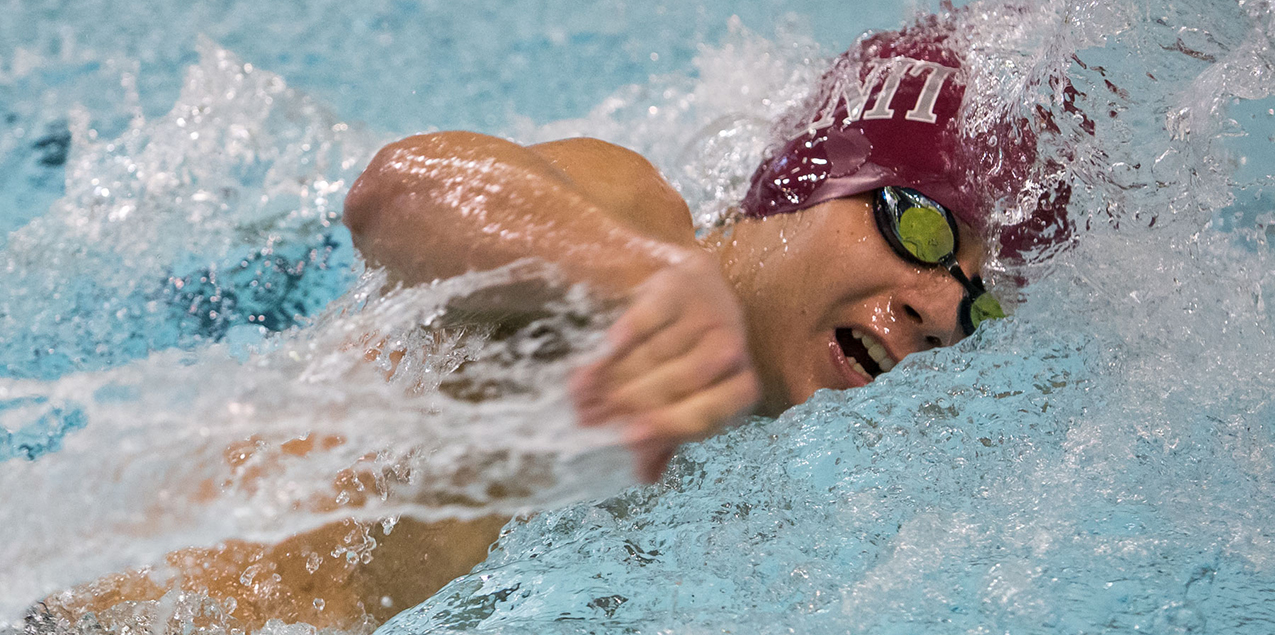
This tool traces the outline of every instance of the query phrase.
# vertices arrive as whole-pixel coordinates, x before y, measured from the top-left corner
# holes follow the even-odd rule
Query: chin
[[[818,390],[827,387],[819,375],[819,370],[807,360],[791,360],[794,364],[786,369],[781,367],[757,368],[759,374],[763,379],[763,398],[755,410],[757,414],[768,417],[777,417],[791,407],[804,403]]]
[[[813,391],[807,393],[799,399],[793,399],[792,390],[786,386],[777,386],[772,384],[771,389],[766,390],[762,399],[754,410],[755,414],[766,417],[775,418],[793,406],[802,403],[812,395]]]
[[[754,414],[765,417],[776,418],[793,405],[786,399],[772,399],[774,398],[761,401],[754,411]]]
[[[786,387],[781,394],[776,394],[773,399],[766,399],[759,408],[757,413],[771,417],[775,417],[792,407],[806,402],[822,386],[803,386],[801,387]]]

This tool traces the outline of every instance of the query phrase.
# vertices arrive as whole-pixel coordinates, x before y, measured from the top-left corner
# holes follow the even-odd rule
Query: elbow
[[[342,219],[357,243],[372,230],[385,212],[389,202],[401,187],[401,176],[394,167],[395,159],[404,149],[404,140],[386,146],[379,150],[351,187],[345,199]]]
[[[365,170],[351,187],[345,198],[342,221],[356,239],[360,237],[366,232],[371,216],[375,211],[371,201],[373,197],[371,190],[375,188]]]
[[[367,167],[351,187],[344,202],[343,221],[357,241],[374,231],[394,208],[394,202],[405,194],[430,189],[431,183],[427,175],[409,171],[405,167],[418,160],[436,156],[451,156],[463,153],[484,136],[473,133],[461,132],[440,132],[431,134],[411,136],[387,145],[377,152]]]

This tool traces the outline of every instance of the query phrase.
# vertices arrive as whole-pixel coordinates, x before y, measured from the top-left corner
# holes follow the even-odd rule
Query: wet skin
[[[957,281],[941,268],[916,266],[899,257],[880,234],[871,211],[871,193],[827,202],[799,212],[760,219],[745,219],[708,237],[705,243],[717,253],[723,273],[737,293],[746,317],[750,347],[765,391],[760,411],[771,416],[802,402],[821,388],[842,389],[863,386],[875,377],[847,370],[836,358],[844,356],[836,336],[837,330],[854,328],[878,340],[894,364],[912,352],[950,345],[964,336],[956,311],[965,293]],[[968,227],[962,226],[958,260],[965,272],[980,272],[984,249]]]
[[[363,257],[410,285],[536,256],[557,263],[568,276],[629,307],[609,330],[611,354],[575,372],[571,389],[582,425],[622,422],[644,480],[656,480],[679,444],[708,437],[749,412],[776,415],[822,388],[842,389],[866,385],[879,366],[859,359],[871,371],[861,375],[847,361],[846,333],[854,328],[876,340],[894,363],[911,352],[952,344],[963,336],[956,317],[963,290],[943,269],[912,266],[894,253],[875,227],[868,194],[831,201],[800,212],[763,219],[740,218],[697,240],[685,202],[643,157],[598,140],[574,139],[527,147],[474,133],[442,133],[408,138],[384,148],[352,188],[346,202],[345,220]],[[480,562],[500,527],[500,518],[467,523],[415,524],[381,542],[370,563],[347,563],[310,573],[295,564],[301,552],[330,553],[348,531],[340,522],[272,546],[237,542],[172,554],[167,581],[151,584],[142,573],[113,576],[63,595],[51,603],[66,619],[104,608],[95,593],[111,601],[151,599],[175,587],[235,600],[243,609],[229,618],[236,628],[256,629],[271,617],[302,619],[313,625],[347,627],[369,619],[376,623]],[[963,226],[959,264],[972,276],[981,269],[982,247]],[[273,585],[243,585],[235,572],[248,561],[281,573]],[[432,570],[405,575],[392,564],[415,561]],[[377,605],[381,597],[394,598],[393,612]],[[315,598],[327,598],[324,610],[315,610]],[[865,358],[862,346],[848,352]]]
[[[844,388],[867,383],[835,355],[836,328],[857,328],[873,337],[895,362],[912,351],[950,344],[960,337],[955,314],[963,292],[957,282],[941,270],[911,266],[892,252],[876,230],[866,195],[833,201],[801,212],[764,219],[744,219],[698,242],[685,203],[646,159],[622,148],[592,139],[573,139],[527,147],[474,133],[441,133],[405,139],[382,150],[347,196],[345,219],[363,256],[410,284],[501,265],[529,255],[557,263],[569,277],[589,284],[597,293],[627,303],[628,308],[608,334],[614,350],[601,361],[578,371],[571,386],[583,425],[623,422],[644,478],[654,481],[679,443],[705,438],[760,404],[760,412],[773,415],[809,397],[818,388]],[[966,234],[959,259],[970,274],[979,270],[979,243]]]

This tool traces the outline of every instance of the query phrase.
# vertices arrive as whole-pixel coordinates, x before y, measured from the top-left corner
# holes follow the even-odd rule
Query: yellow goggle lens
[[[1002,318],[1006,316],[999,302],[989,293],[983,293],[973,301],[970,307],[970,316],[972,324],[976,328],[983,320]]]
[[[954,252],[955,239],[948,221],[943,213],[931,207],[914,206],[907,209],[898,217],[898,236],[903,245],[912,255],[926,263],[938,263],[944,257]]]

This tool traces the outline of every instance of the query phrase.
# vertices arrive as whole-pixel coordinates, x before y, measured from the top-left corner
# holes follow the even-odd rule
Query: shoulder
[[[694,229],[689,210],[683,198],[648,160],[636,152],[614,144],[593,138],[572,138],[529,146],[530,150],[538,154],[569,178],[580,192],[620,222],[646,235],[674,244],[690,244],[694,242]]]

